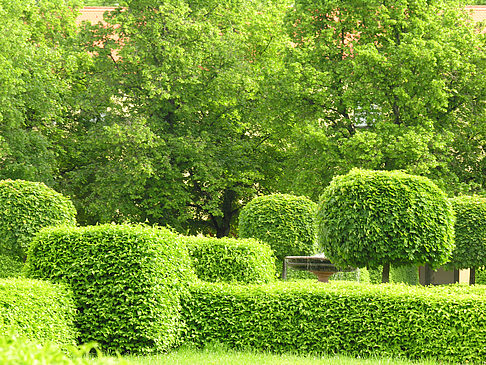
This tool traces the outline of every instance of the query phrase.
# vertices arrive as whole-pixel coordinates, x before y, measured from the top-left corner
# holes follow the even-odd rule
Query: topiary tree
[[[456,246],[453,252],[451,260],[448,266],[457,269],[463,269],[470,268],[470,284],[475,284],[475,273],[477,269],[486,265],[486,198],[463,196],[454,198],[450,200],[456,215],[455,232],[455,242]]]
[[[8,180],[0,180],[0,256],[10,257],[13,264],[24,260],[27,247],[34,236],[41,228],[52,225],[76,225],[76,210],[70,200],[42,183],[19,180]],[[3,263],[8,259],[4,258]]]
[[[285,256],[294,255],[311,255],[317,252],[317,245],[314,222],[316,208],[318,205],[307,198],[284,194],[273,194],[255,198],[246,205],[240,213],[239,220],[239,236],[243,238],[254,238],[266,243],[273,249],[278,262],[281,263]]]
[[[376,268],[383,264],[382,282],[389,282],[390,263],[398,266],[410,264],[428,264],[435,268],[445,263],[450,256],[454,247],[453,233],[454,215],[451,204],[444,193],[432,182],[424,177],[415,176],[396,171],[374,171],[354,169],[346,175],[335,177],[322,195],[317,214],[318,240],[325,254],[337,265]]]

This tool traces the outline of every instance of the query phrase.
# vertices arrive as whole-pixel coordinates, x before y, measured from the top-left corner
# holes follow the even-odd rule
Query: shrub
[[[21,336],[41,343],[52,342],[64,347],[75,345],[77,337],[74,322],[76,312],[72,292],[63,285],[36,280],[22,279],[0,279],[0,334],[9,334],[15,336]]]
[[[279,269],[285,256],[294,255],[311,255],[316,253],[317,246],[314,225],[314,216],[317,205],[309,199],[285,194],[274,194],[272,195],[258,197],[249,202],[240,212],[239,221],[239,236],[243,238],[254,238],[266,243],[274,250],[276,258],[279,262]]]
[[[75,218],[76,212],[74,207],[71,201],[42,183],[19,180],[2,180],[0,183],[0,254],[14,258],[17,261],[23,261],[27,247],[35,235],[41,228],[52,225],[58,225],[63,224],[72,225],[76,224]]]
[[[447,261],[454,247],[453,234],[454,214],[450,203],[443,192],[427,178],[409,175],[400,172],[378,171],[368,171],[355,169],[346,175],[334,178],[322,196],[318,211],[318,240],[326,255],[337,265],[375,268],[383,264],[384,270],[383,281],[388,280],[388,273],[390,264],[398,266],[429,263],[434,269]]]
[[[98,354],[96,360],[89,356],[90,346],[84,346],[79,349],[74,348],[66,354],[65,351],[61,351],[55,344],[49,343],[40,344],[24,338],[10,337],[0,337],[0,364],[5,365],[30,365],[34,364],[77,365],[117,365],[128,364],[128,362],[120,358],[116,359],[112,358],[103,357],[102,354]]]
[[[187,285],[188,281],[195,279],[185,245],[179,236],[165,229],[159,229],[142,226],[120,225],[101,225],[86,227],[52,227],[44,229],[37,235],[30,248],[25,268],[26,275],[36,278],[44,278],[67,283],[73,288],[74,296],[79,313],[76,323],[80,331],[80,343],[93,341],[99,343],[102,350],[123,353],[147,353],[166,350],[176,343],[181,325],[179,295]]]
[[[16,258],[9,256],[0,254],[0,278],[16,277],[20,275],[23,264],[24,263],[17,258]]]
[[[210,282],[231,282],[254,283],[265,283],[274,280],[276,275],[275,266],[275,259],[272,251],[270,247],[253,239],[242,239],[199,237],[183,237],[183,240],[187,243],[195,272],[199,279]]]
[[[456,215],[455,230],[455,248],[448,266],[458,269],[463,269],[470,268],[474,270],[486,265],[486,198],[463,196],[451,199],[451,202]]]
[[[234,348],[250,347],[257,350],[280,352],[343,354],[355,357],[375,355],[390,357],[407,357],[412,359],[433,358],[456,363],[483,361],[486,356],[486,328],[483,323],[486,316],[486,289],[468,291],[466,287],[455,288],[445,287],[427,287],[399,285],[370,285],[346,282],[316,283],[302,282],[278,282],[258,286],[199,283],[191,287],[190,295],[183,298],[183,312],[187,327],[187,340],[199,346],[214,342],[219,342]]]

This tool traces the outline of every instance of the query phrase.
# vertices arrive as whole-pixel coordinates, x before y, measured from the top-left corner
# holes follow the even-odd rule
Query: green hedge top
[[[315,254],[317,248],[314,221],[314,217],[317,205],[309,199],[285,194],[275,194],[271,195],[258,197],[249,202],[242,210],[239,217],[239,235],[243,238],[254,238],[269,244],[274,251],[278,260],[283,260],[284,256],[295,255],[310,255]]]
[[[346,175],[334,178],[321,197],[317,218],[319,242],[325,253],[335,264],[342,265],[377,267],[382,264],[389,263],[400,265],[411,263],[419,264],[428,263],[433,267],[437,267],[446,262],[454,247],[454,215],[451,204],[443,193],[435,184],[425,177],[414,176],[394,171],[371,171],[355,169]]]
[[[265,283],[274,280],[276,276],[275,263],[273,252],[270,247],[253,239],[211,238],[213,237],[183,237],[183,239],[188,245],[190,255],[192,259],[194,269],[199,279],[210,282],[231,282],[254,283]]]
[[[483,289],[473,291],[463,287],[423,287],[394,284],[378,285],[332,282],[325,284],[307,281],[277,282],[265,285],[237,285],[202,283],[191,286],[191,295],[183,298],[184,315],[187,326],[187,340],[201,346],[214,342],[219,342],[235,348],[251,348],[264,351],[279,352],[341,354],[356,357],[380,356],[389,357],[405,357],[413,359],[430,358],[461,363],[474,361],[481,362],[486,356],[486,328],[483,323],[486,316],[486,297]]]
[[[59,193],[48,187],[42,183],[19,180],[2,180],[0,183],[0,253],[10,256],[21,258],[25,255],[25,251],[35,234],[42,228],[47,226],[64,224],[71,225],[76,225],[76,211],[71,201]]]
[[[72,346],[76,344],[78,334],[74,324],[76,309],[71,290],[63,285],[36,280],[22,279],[0,279],[0,334],[23,337],[43,343],[52,342],[62,347]]]
[[[478,268],[486,265],[486,198],[463,196],[451,199],[451,202],[456,215],[455,230],[455,241],[456,245],[449,266],[459,269],[472,268]]]
[[[46,228],[39,232],[30,248],[25,268],[26,275],[35,278],[44,278],[67,283],[72,286],[79,313],[77,324],[80,331],[82,343],[97,341],[103,350],[136,353],[144,353],[166,350],[176,343],[181,325],[180,321],[179,294],[183,292],[190,281],[195,280],[186,247],[178,235],[167,230],[143,226],[121,225],[101,225],[86,227],[54,227]]]

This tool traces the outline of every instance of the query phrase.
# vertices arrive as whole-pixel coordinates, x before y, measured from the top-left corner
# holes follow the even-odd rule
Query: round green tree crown
[[[425,177],[415,176],[396,171],[374,171],[355,169],[345,175],[335,177],[322,195],[317,214],[318,234],[318,241],[327,256],[337,265],[365,266],[375,268],[387,262],[398,265],[427,263],[436,268],[447,261],[454,247],[454,215],[451,204],[444,193],[435,184]]]
[[[75,225],[76,221],[75,217],[76,211],[71,201],[67,198],[42,183],[19,180],[2,180],[0,183],[0,254],[17,258],[22,258],[28,245],[36,233],[42,228],[47,226],[64,224],[67,225]]]
[[[241,211],[239,219],[239,235],[243,238],[254,238],[266,243],[273,249],[278,260],[283,260],[284,256],[295,255],[308,255],[316,253],[316,237],[315,233],[314,220],[317,204],[307,198],[284,194],[273,194],[258,197],[249,202]]]
[[[452,258],[449,266],[459,269],[472,268],[478,268],[486,265],[486,199],[481,197],[461,196],[450,200],[456,215],[455,232],[455,242],[456,246],[453,252]]]

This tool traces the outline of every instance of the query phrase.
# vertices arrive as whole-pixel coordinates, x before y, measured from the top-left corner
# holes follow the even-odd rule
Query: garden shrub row
[[[78,312],[76,323],[80,333],[80,343],[96,341],[103,351],[142,354],[166,350],[177,343],[182,325],[179,296],[187,286],[187,282],[195,280],[187,250],[180,236],[166,229],[127,225],[101,225],[86,227],[54,227],[46,228],[39,232],[31,245],[25,268],[26,275],[33,278],[41,278],[68,284],[72,287]]]
[[[72,346],[76,344],[78,334],[74,325],[76,309],[71,291],[63,285],[36,280],[14,278],[12,279],[0,279],[0,334],[23,337],[41,343],[51,342],[63,347]]]
[[[263,351],[340,354],[358,357],[374,355],[412,358],[434,358],[452,362],[483,361],[486,356],[486,326],[486,302],[485,289],[468,290],[468,287],[414,287],[403,285],[369,285],[333,282],[325,285],[303,281],[299,282],[280,282],[256,286],[198,283],[191,286],[190,294],[183,297],[183,315],[186,322],[186,340],[200,346],[213,342],[219,342],[235,348],[251,348]]]
[[[243,239],[200,237],[192,237],[182,237],[188,247],[194,269],[197,276],[200,280],[211,282],[231,282],[254,283],[268,283],[276,278],[275,258],[272,249],[268,246],[253,239]]]

